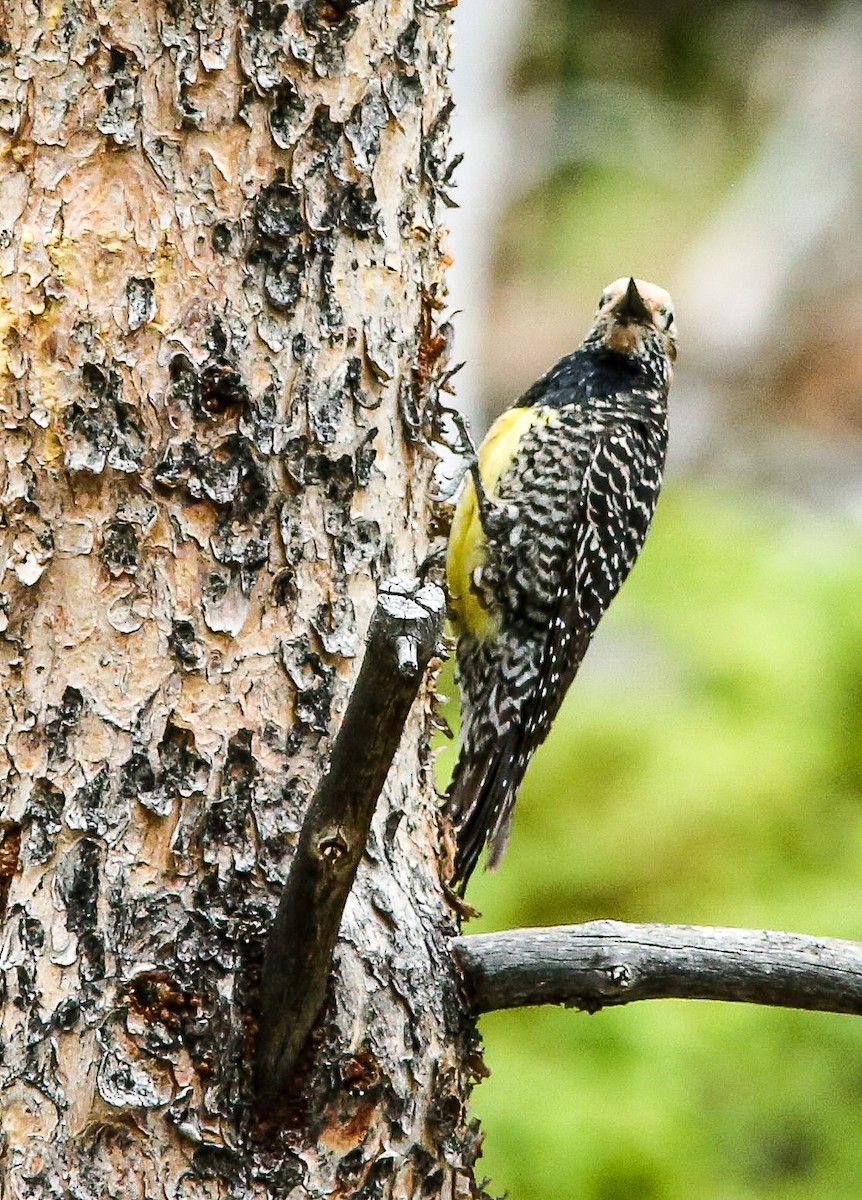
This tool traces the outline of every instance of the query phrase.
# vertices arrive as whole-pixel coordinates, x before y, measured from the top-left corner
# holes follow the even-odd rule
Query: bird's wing
[[[572,539],[555,604],[549,613],[545,637],[539,640],[501,631],[493,642],[493,663],[478,665],[463,676],[481,681],[482,693],[471,697],[471,708],[484,716],[481,742],[466,743],[450,788],[449,808],[458,836],[455,883],[465,885],[487,840],[489,868],[498,865],[507,844],[518,788],[534,751],[542,743],[585,654],[601,616],[627,576],[643,543],[659,491],[663,452],[640,423],[620,423],[593,434],[573,507]],[[471,646],[469,653],[481,653],[482,647]]]
[[[454,513],[447,552],[447,577],[450,605],[459,631],[481,641],[496,634],[498,625],[497,615],[489,610],[474,585],[474,572],[485,563],[488,551],[479,504],[472,478],[468,476]],[[479,473],[486,496],[493,502],[500,479],[515,458],[522,439],[534,424],[552,419],[552,415],[538,408],[515,406],[502,413],[493,424],[483,441],[478,453]]]
[[[663,449],[656,449],[646,427],[634,422],[612,426],[597,437],[580,488],[569,569],[563,576],[555,612],[548,629],[529,713],[525,713],[520,751],[527,761],[544,739],[585,654],[599,621],[628,575],[643,544],[660,489]]]

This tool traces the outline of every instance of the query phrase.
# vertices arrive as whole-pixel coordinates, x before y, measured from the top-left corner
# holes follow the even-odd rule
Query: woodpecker
[[[489,868],[497,867],[508,841],[518,788],[534,751],[544,740],[602,616],[631,569],[644,542],[660,490],[667,446],[667,400],[676,352],[675,314],[669,293],[652,284],[625,276],[609,285],[602,294],[594,322],[581,346],[546,373],[494,423],[482,444],[455,510],[447,551],[447,576],[451,616],[457,637],[457,668],[462,710],[461,750],[445,806],[457,843],[452,886],[462,893],[487,842]]]

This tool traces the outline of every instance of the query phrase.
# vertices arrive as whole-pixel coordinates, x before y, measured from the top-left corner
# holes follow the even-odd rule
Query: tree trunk
[[[303,1058],[284,1126],[271,1130],[254,1119],[250,1083],[263,946],[307,802],[320,776],[357,670],[378,582],[388,574],[412,574],[427,550],[431,457],[426,448],[444,362],[433,322],[444,293],[440,218],[448,161],[448,13],[405,0],[246,0],[241,13],[226,0],[34,5],[23,1],[3,13],[0,360],[3,381],[1,626],[3,784],[0,901],[6,908],[2,942],[2,1197],[150,1197],[471,1196],[478,1136],[463,1112],[474,1043],[445,939],[454,931],[440,888],[434,790],[429,757],[430,684],[413,709],[344,918],[327,1009]]]

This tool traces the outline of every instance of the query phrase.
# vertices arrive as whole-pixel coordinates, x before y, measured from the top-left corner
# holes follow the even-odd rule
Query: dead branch
[[[499,1009],[542,1004],[563,1004],[591,1012],[637,1000],[664,998],[710,999],[854,1014],[862,1014],[862,943],[781,932],[715,927],[633,924],[601,919],[580,925],[522,929],[454,938],[452,948],[462,972],[465,991],[472,1011],[477,1014]]]
[[[262,976],[261,1017],[256,1056],[255,1079],[259,1107],[269,1112],[285,1097],[297,1059],[324,1004],[334,948],[343,912],[365,847],[373,813],[426,667],[440,643],[446,601],[439,587],[395,580],[382,586],[368,635],[365,656],[340,729],[332,748],[330,764],[309,806],[267,946]]]

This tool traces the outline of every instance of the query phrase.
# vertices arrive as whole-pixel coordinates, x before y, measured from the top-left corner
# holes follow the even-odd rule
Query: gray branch
[[[523,929],[454,938],[452,948],[461,969],[467,1001],[475,1014],[506,1008],[543,1004],[563,1004],[591,1012],[637,1000],[663,998],[709,999],[855,1014],[862,1014],[862,943],[780,932],[731,928],[635,924],[601,920],[579,925]]]
[[[285,1098],[298,1058],[324,1004],[334,948],[344,908],[365,847],[374,810],[401,738],[402,730],[428,662],[439,649],[445,606],[443,591],[433,584],[391,582],[383,585],[368,634],[364,659],[331,753],[330,766],[311,801],[266,948],[261,984],[261,1014],[255,1065],[256,1094],[261,1111],[271,1115]]]

